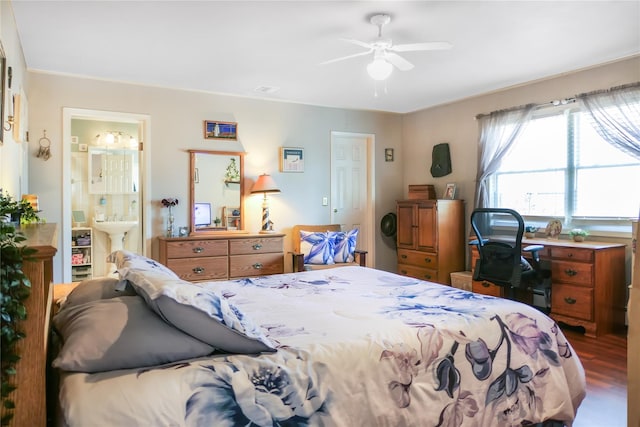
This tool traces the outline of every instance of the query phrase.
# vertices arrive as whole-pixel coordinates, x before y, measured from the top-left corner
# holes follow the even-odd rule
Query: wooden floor
[[[577,353],[585,369],[587,384],[587,396],[579,408],[573,427],[627,427],[627,342],[626,335],[620,334],[602,336],[595,339],[585,337],[582,333],[566,328],[562,328],[565,335]]]

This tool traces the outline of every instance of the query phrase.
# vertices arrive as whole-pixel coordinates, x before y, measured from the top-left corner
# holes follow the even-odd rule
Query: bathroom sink
[[[132,228],[138,225],[138,221],[106,221],[100,222],[93,220],[93,227],[98,230],[106,233],[110,235],[114,235],[123,234],[127,232]]]
[[[94,219],[92,227],[109,235],[111,245],[110,250],[111,252],[123,249],[124,234],[126,233],[134,227],[138,225],[138,221],[107,221],[101,222]]]

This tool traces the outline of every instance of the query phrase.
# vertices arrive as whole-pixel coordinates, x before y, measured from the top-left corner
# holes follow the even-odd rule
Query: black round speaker
[[[397,218],[395,213],[390,212],[382,217],[380,225],[381,231],[384,235],[388,237],[392,237],[396,235],[397,227]]]

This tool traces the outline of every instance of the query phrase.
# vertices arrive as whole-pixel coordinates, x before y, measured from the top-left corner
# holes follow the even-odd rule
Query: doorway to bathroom
[[[63,158],[63,184],[62,257],[64,282],[77,282],[88,278],[107,276],[113,273],[114,267],[105,260],[113,250],[124,249],[143,254],[149,253],[145,209],[148,204],[145,177],[149,169],[143,149],[148,149],[148,136],[149,116],[137,114],[66,108],[63,112],[64,153]]]

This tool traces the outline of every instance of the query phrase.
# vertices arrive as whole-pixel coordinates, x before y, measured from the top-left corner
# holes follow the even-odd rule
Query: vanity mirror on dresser
[[[159,261],[171,269],[182,279],[192,281],[220,280],[283,273],[284,269],[284,234],[251,234],[244,229],[244,153],[216,151],[190,150],[190,202],[191,212],[190,235],[186,237],[159,237]]]

